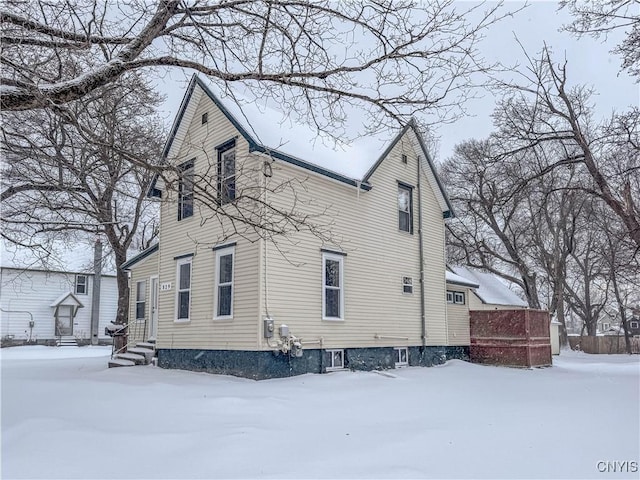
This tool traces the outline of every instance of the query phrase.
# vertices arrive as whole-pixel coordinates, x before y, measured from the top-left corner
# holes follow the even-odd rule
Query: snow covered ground
[[[524,370],[481,366],[455,361],[433,368],[404,368],[390,374],[341,372],[256,382],[238,378],[147,367],[107,369],[108,348],[96,347],[75,348],[19,347],[0,351],[2,382],[2,478],[332,478],[639,478],[631,463],[607,474],[607,462],[639,462],[640,358],[621,355],[600,356],[563,352],[551,369]]]

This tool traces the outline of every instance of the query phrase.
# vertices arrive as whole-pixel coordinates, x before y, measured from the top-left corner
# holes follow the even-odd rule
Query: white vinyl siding
[[[344,320],[344,257],[340,255],[328,253],[323,253],[322,258],[323,284],[322,290],[323,320]]]
[[[221,217],[221,222],[211,220],[211,210],[202,203],[196,201],[193,212],[197,222],[180,222],[176,221],[177,192],[166,189],[161,207],[160,249],[158,253],[159,279],[160,284],[158,330],[156,341],[157,348],[192,348],[238,350],[254,350],[260,346],[259,316],[262,293],[259,283],[261,272],[260,252],[263,242],[256,241],[255,234],[244,232],[244,238],[237,238],[234,260],[233,321],[212,321],[215,314],[215,291],[216,259],[209,246],[229,242],[228,234],[234,227]],[[168,155],[179,164],[197,156],[194,170],[197,177],[214,175],[212,182],[214,189],[217,172],[217,147],[235,137],[236,189],[238,196],[247,185],[257,193],[263,178],[261,171],[262,159],[249,154],[248,144],[212,102],[196,87],[184,117],[189,123],[188,131],[178,130],[175,141],[182,144]],[[189,322],[175,322],[176,276],[176,263],[174,258],[193,250]],[[201,124],[201,115],[208,111],[208,122],[205,129]],[[210,220],[200,222],[206,214]],[[233,205],[224,205],[220,208],[233,208]],[[162,288],[170,283],[170,289]]]
[[[468,289],[464,287],[452,285],[448,285],[448,290],[446,291],[447,305],[447,318],[448,340],[448,345],[470,345],[469,307],[465,302],[459,303],[455,303],[456,296],[463,298],[467,296]]]
[[[188,229],[175,220],[176,192],[164,191],[161,215],[159,284],[173,283],[172,291],[160,290],[158,348],[220,349],[231,350],[271,350],[260,329],[267,312],[279,324],[287,324],[292,334],[307,341],[322,341],[324,348],[337,349],[360,347],[394,347],[398,336],[407,338],[408,345],[421,345],[420,295],[417,291],[420,274],[418,235],[408,235],[398,229],[398,184],[417,185],[417,140],[411,130],[398,142],[370,179],[372,191],[364,191],[282,162],[271,163],[272,177],[262,175],[263,156],[249,153],[248,144],[208,98],[197,87],[185,114],[191,123],[188,131],[179,131],[175,138],[183,142],[170,155],[179,164],[205,151],[208,158],[196,162],[196,175],[217,173],[216,147],[235,137],[236,191],[239,199],[245,187],[261,189],[265,183],[269,192],[267,202],[275,208],[290,208],[294,201],[320,230],[335,240],[335,245],[304,229],[277,240],[278,244],[260,241],[254,235],[236,236],[233,277],[233,322],[211,322],[216,307],[212,286],[216,273],[216,259],[207,246],[227,242],[233,227],[227,221],[211,221],[211,212],[196,202],[193,215],[209,221],[186,223]],[[414,186],[411,225],[417,225],[417,202],[421,196],[424,248],[426,338],[427,345],[447,345],[444,246],[444,224],[441,208],[427,178],[432,174],[425,164],[420,193]],[[341,313],[345,321],[322,321],[324,306],[322,256],[318,253],[322,248],[347,252],[342,262]],[[191,290],[190,323],[174,323],[176,265],[174,258],[190,250],[194,248]],[[405,276],[415,279],[413,295],[405,295],[397,283]],[[287,188],[274,193],[278,185],[297,185],[295,195]],[[201,114],[209,111],[208,128],[201,128]],[[405,165],[400,158],[403,154],[408,157]]]
[[[269,198],[274,206],[283,208],[296,200],[300,206],[309,201],[306,212],[319,215],[320,221],[331,222],[330,232],[339,239],[334,247],[326,244],[308,232],[299,232],[289,238],[285,247],[266,243],[268,299],[269,313],[277,322],[287,324],[294,335],[310,340],[322,338],[325,348],[394,347],[393,337],[407,337],[409,345],[421,345],[420,296],[416,279],[420,277],[418,235],[408,235],[398,229],[398,182],[417,185],[416,155],[412,155],[413,143],[410,132],[392,150],[387,160],[383,161],[371,178],[372,190],[367,192],[301,170],[283,163],[273,163],[273,176],[267,180],[267,187],[298,179],[306,187],[289,196],[284,193]],[[441,209],[427,181],[423,178],[421,184],[424,246],[426,345],[447,345],[445,304],[444,222]],[[344,286],[345,322],[316,322],[323,312],[323,299],[317,290],[323,286],[323,270],[319,264],[309,260],[320,248],[345,251]],[[406,295],[398,284],[404,276],[414,278],[414,295]],[[408,154],[408,165],[401,164],[400,156],[404,149]],[[414,206],[418,199],[418,190],[414,189]],[[262,348],[268,350],[267,342],[261,340]],[[417,207],[413,212],[415,225]]]
[[[234,246],[216,250],[216,265],[215,288],[215,300],[214,302],[215,310],[214,319],[229,319],[233,318],[233,286],[235,247]]]

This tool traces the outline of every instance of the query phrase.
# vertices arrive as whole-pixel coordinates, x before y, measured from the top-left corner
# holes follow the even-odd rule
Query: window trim
[[[398,231],[401,232],[407,233],[412,235],[414,233],[413,204],[413,191],[414,187],[405,183],[398,181],[397,184],[397,201],[398,223]],[[404,212],[400,210],[399,199],[399,195],[401,190],[408,191],[409,195],[409,212]],[[406,230],[400,228],[400,212],[404,213],[408,213],[409,223],[408,228],[410,229]]]
[[[327,372],[345,370],[345,349],[326,349],[325,352],[329,354],[331,365],[329,366],[325,366],[325,371]],[[334,366],[334,353],[341,352],[342,366]]]
[[[403,276],[402,279],[402,291],[403,295],[413,295],[413,277],[407,276]],[[406,287],[410,287],[410,291],[406,291],[405,289]]]
[[[217,195],[218,204],[223,205],[230,203],[236,200],[236,184],[237,176],[236,172],[237,160],[235,153],[236,153],[236,139],[234,138],[216,147],[217,153],[217,173],[216,177]],[[223,185],[226,185],[226,181],[232,177],[222,178],[224,163],[223,159],[225,154],[232,150],[234,151],[234,164],[233,187],[233,198],[227,197],[228,196],[223,197]]]
[[[409,352],[408,347],[394,347],[394,353],[396,357],[395,360],[395,367],[397,368],[404,367],[409,365]],[[401,350],[404,350],[406,353],[406,361],[401,363],[400,358],[401,358],[400,353]]]
[[[74,291],[76,295],[88,295],[88,275],[84,274],[76,274],[74,280]],[[78,286],[80,286],[81,284],[84,288],[84,290],[81,294],[78,290]],[[79,283],[78,280],[80,277],[84,278],[84,283],[82,284]]]
[[[224,248],[215,249],[215,271],[214,294],[214,320],[228,320],[233,319],[233,313],[235,277],[235,244]],[[218,315],[219,301],[219,286],[231,284],[231,306],[229,315]],[[220,281],[220,258],[232,254],[232,263],[231,282],[226,282],[221,285],[219,279]]]
[[[138,322],[146,320],[146,316],[147,310],[146,312],[147,285],[147,281],[148,280],[145,279],[136,281],[136,285],[135,308],[135,321]],[[143,304],[143,316],[138,318],[138,308],[139,304]],[[142,300],[139,299],[139,292],[140,294],[139,285],[144,283],[143,296]]]
[[[178,215],[177,220],[181,221],[194,216],[194,208],[195,204],[194,199],[195,169],[195,157],[177,166],[180,172],[180,176],[178,184]],[[191,186],[190,195],[187,191],[186,195],[184,192],[185,180],[184,182],[185,173],[187,173],[191,170]],[[191,209],[191,213],[185,216],[184,209],[185,204],[184,200],[185,197],[190,197]]]
[[[344,295],[344,255],[326,252],[322,252],[322,272],[321,276],[322,286],[322,320],[329,321],[344,321],[345,314]],[[338,261],[340,270],[339,275],[339,287],[340,292],[339,299],[339,317],[328,317],[326,314],[326,291],[327,287],[326,282],[326,260]],[[335,289],[335,287],[330,287],[328,288]]]
[[[176,260],[176,289],[175,300],[174,323],[187,323],[191,321],[192,292],[193,264],[193,255]],[[180,293],[184,291],[189,291],[188,318],[178,318],[179,310],[179,301]],[[180,268],[182,264],[190,264],[189,275],[189,288],[181,290],[180,287]]]

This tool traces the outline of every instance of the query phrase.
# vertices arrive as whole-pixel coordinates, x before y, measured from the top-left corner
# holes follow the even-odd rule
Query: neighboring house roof
[[[465,279],[465,278],[450,271],[446,271],[446,283],[458,285],[468,287],[474,288],[478,288],[479,286],[478,284],[469,280]]]
[[[87,276],[94,276],[94,273],[75,271],[49,270],[44,269],[24,268],[9,266],[1,266],[0,269],[3,270],[12,270],[19,271],[25,273],[34,273],[57,274],[84,275]],[[117,275],[101,273],[101,277],[111,277],[115,278]]]
[[[123,263],[120,267],[124,270],[128,270],[134,265],[145,259],[157,251],[159,247],[159,243],[156,244],[144,250],[138,254]]]
[[[450,269],[457,275],[478,284],[475,293],[482,302],[486,304],[505,305],[510,305],[528,307],[527,302],[523,300],[495,275],[464,267],[455,266],[451,266]]]
[[[453,216],[452,208],[422,139],[412,120],[399,133],[388,129],[376,135],[364,135],[344,143],[314,130],[267,106],[245,98],[237,93],[226,93],[225,102],[220,100],[224,92],[213,94],[214,85],[208,85],[198,76],[194,74],[187,89],[164,149],[163,160],[177,154],[184,139],[202,94],[207,95],[229,120],[248,143],[251,152],[262,153],[296,166],[364,190],[371,190],[369,180],[380,163],[409,128],[413,129],[418,140],[416,147],[420,149],[428,167],[425,173],[435,193],[445,218]],[[150,189],[150,194],[157,192],[155,178]]]
[[[59,296],[55,301],[50,304],[50,307],[57,307],[61,305],[70,305],[79,308],[85,307],[76,296],[71,292],[67,292]]]

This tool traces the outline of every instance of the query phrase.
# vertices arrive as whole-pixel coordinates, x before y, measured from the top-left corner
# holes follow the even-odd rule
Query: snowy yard
[[[607,466],[598,462],[639,462],[640,358],[621,355],[600,356],[563,352],[551,369],[526,370],[479,366],[456,361],[435,368],[409,368],[392,371],[390,375],[344,372],[256,382],[238,378],[146,367],[107,369],[108,348],[96,347],[61,349],[44,347],[2,349],[2,478],[440,478],[639,478],[628,463],[621,473],[600,473]]]

